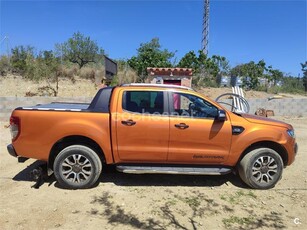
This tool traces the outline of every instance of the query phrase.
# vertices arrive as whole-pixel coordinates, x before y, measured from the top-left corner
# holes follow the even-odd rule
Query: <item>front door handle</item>
[[[175,127],[181,129],[185,129],[189,128],[189,125],[184,124],[186,123],[181,123],[179,124],[175,124]]]
[[[131,126],[132,126],[136,124],[136,122],[131,119],[123,121],[120,122],[124,125]]]

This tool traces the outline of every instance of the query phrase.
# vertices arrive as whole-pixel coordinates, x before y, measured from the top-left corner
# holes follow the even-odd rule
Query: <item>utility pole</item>
[[[9,37],[8,36],[4,36],[4,38],[0,41],[0,45],[5,41],[6,46],[7,58],[10,59],[10,55],[8,54],[10,54],[9,45]]]
[[[204,0],[204,4],[203,21],[202,39],[202,51],[206,56],[208,55],[209,37],[209,14],[210,0]]]

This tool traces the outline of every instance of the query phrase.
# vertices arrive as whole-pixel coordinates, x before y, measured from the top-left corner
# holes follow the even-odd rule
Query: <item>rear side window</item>
[[[155,91],[125,91],[123,95],[123,100],[122,108],[127,111],[131,112],[142,113],[157,114],[161,114],[163,113],[164,103],[163,92]]]

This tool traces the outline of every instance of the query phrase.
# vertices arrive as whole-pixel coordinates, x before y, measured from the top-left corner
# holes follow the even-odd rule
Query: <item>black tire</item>
[[[273,188],[276,184],[281,178],[284,166],[282,159],[279,154],[275,151],[271,149],[267,148],[259,148],[249,152],[248,154],[243,157],[238,166],[238,171],[241,178],[246,184],[253,188],[258,189],[268,189]]]
[[[92,187],[97,181],[101,173],[102,169],[102,164],[100,159],[96,152],[90,148],[86,146],[80,145],[72,145],[62,150],[57,156],[54,162],[54,174],[58,182],[63,188],[74,189],[83,189]]]

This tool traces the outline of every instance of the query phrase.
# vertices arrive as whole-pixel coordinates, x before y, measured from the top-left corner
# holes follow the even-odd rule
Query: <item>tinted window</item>
[[[162,114],[163,112],[164,101],[163,98],[163,92],[149,91],[125,91],[123,95],[123,106],[122,104],[123,109],[132,112],[144,113],[155,114]]]
[[[173,115],[192,117],[201,118],[213,118],[217,117],[218,109],[210,103],[203,99],[199,97],[193,95],[181,93],[173,93],[173,104],[171,105],[172,109],[171,110]]]

